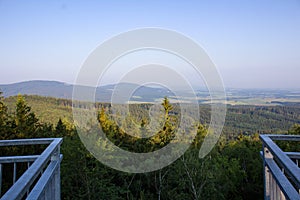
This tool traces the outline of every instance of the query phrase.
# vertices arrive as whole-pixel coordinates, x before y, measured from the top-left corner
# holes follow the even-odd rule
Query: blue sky
[[[32,80],[56,80],[70,83],[74,82],[83,62],[93,50],[104,41],[119,33],[138,28],[149,27],[156,27],[174,30],[189,36],[202,46],[218,68],[226,87],[245,88],[300,88],[300,4],[299,0],[228,1],[113,1],[31,1],[0,0],[0,84]]]

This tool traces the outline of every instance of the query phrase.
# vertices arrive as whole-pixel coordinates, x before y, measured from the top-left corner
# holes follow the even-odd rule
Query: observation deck
[[[44,146],[42,153],[38,155],[6,156],[0,156],[0,196],[1,200],[14,200],[25,199],[32,200],[43,199],[60,200],[60,163],[62,159],[62,155],[60,153],[60,146],[62,142],[62,138],[42,138],[40,139],[29,139],[7,140],[0,141],[0,151],[6,148],[6,151],[10,149],[20,148],[22,153],[22,147],[28,147],[32,149],[36,146]],[[5,194],[3,191],[3,187],[5,184]],[[6,179],[2,178],[6,175]],[[12,180],[8,181],[11,177]]]

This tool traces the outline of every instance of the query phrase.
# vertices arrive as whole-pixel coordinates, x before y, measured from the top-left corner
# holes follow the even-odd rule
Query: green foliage
[[[251,135],[257,133],[288,133],[288,130],[295,124],[300,124],[300,104],[287,104],[283,106],[258,106],[244,105],[228,106],[223,134],[228,139],[234,139],[241,133],[245,135]],[[23,95],[27,103],[32,109],[39,121],[43,123],[56,124],[59,119],[66,120],[71,123],[73,123],[72,114],[72,100],[60,99],[49,97],[44,97],[32,95]],[[130,118],[137,124],[141,124],[142,120],[147,124],[149,123],[149,109],[152,104],[129,104]],[[199,108],[200,112],[200,124],[210,124],[210,105],[201,104]],[[15,103],[18,97],[9,97],[2,100],[7,106],[9,114],[15,111]],[[110,105],[106,103],[97,103],[95,107],[99,108],[104,107],[110,110]],[[180,109],[177,105],[173,104],[173,113],[180,113]],[[88,108],[88,105],[84,103],[80,103],[80,108]]]
[[[0,94],[0,139],[7,139],[37,137],[63,137],[64,140],[60,150],[64,156],[61,166],[61,183],[62,199],[173,199],[263,199],[262,161],[259,156],[261,145],[255,125],[247,125],[265,117],[264,121],[272,120],[276,118],[290,120],[291,115],[297,121],[299,114],[296,107],[292,114],[290,108],[279,107],[258,108],[253,110],[247,107],[230,107],[229,118],[236,117],[235,125],[233,121],[229,121],[228,133],[233,133],[228,137],[223,137],[208,156],[203,159],[198,158],[199,150],[207,133],[207,126],[202,124],[210,120],[206,115],[206,106],[201,116],[202,123],[197,124],[197,135],[187,152],[180,158],[169,166],[155,172],[140,174],[130,174],[117,171],[110,168],[97,161],[86,149],[82,143],[72,122],[70,109],[71,103],[67,100],[63,100],[33,96],[21,96],[5,99]],[[162,103],[163,123],[162,127],[153,137],[140,139],[129,135],[117,125],[111,117],[111,106],[106,104],[97,104],[99,111],[98,120],[102,129],[110,140],[116,145],[126,150],[137,152],[150,152],[165,146],[172,138],[178,122],[178,106],[170,103],[166,97]],[[130,112],[125,120],[129,127],[134,121],[136,134],[147,132],[146,128],[149,123],[148,111],[151,105],[130,105]],[[288,133],[293,134],[300,134],[300,125],[296,125]],[[22,151],[9,149],[9,151],[0,151],[1,155],[12,153],[14,155]],[[290,144],[283,147],[287,149],[299,149],[299,145]],[[233,132],[239,123],[243,124],[237,129],[242,131]],[[253,133],[247,136],[250,129]],[[85,107],[87,105],[83,104],[79,106]],[[247,128],[243,132],[243,126]],[[3,180],[10,176],[7,172],[9,176],[5,176]],[[273,130],[272,126],[268,130]]]
[[[284,151],[289,152],[300,152],[300,147],[299,142],[295,141],[275,141],[280,148]],[[299,135],[300,133],[300,124],[295,124],[288,132],[288,134],[295,135]]]
[[[241,135],[235,140],[228,143],[222,150],[222,156],[227,156],[231,161],[232,159],[238,162],[244,175],[242,179],[238,183],[239,187],[239,191],[243,199],[256,199],[260,198],[263,191],[262,176],[262,162],[259,156],[259,151],[262,145],[259,139],[258,134],[251,136],[245,136]]]
[[[3,99],[2,93],[0,90],[0,133],[2,133],[2,135],[5,133],[8,127],[7,128],[8,119],[7,106],[4,104]],[[0,134],[0,139],[4,139],[1,136]]]
[[[66,137],[64,137],[64,141],[61,150],[64,156],[63,162],[61,164],[61,169],[62,195],[62,199],[71,199],[69,200],[78,199],[120,199],[120,193],[124,193],[124,189],[118,185],[118,179],[121,179],[121,177],[117,177],[117,173],[103,165],[98,161],[86,150],[84,146],[81,142],[75,130],[71,130],[75,132]]]
[[[59,119],[55,128],[54,135],[54,137],[61,137],[68,134],[66,133],[68,132],[66,126],[62,121],[63,120]]]
[[[68,121],[72,121],[72,101],[70,100],[64,99],[60,99],[49,97],[44,97],[32,95],[25,95],[23,96],[26,100],[27,105],[31,107],[31,111],[35,113],[37,118],[42,122],[45,123],[56,124],[60,117],[62,119],[67,119]],[[4,99],[4,101],[8,108],[8,113],[13,113],[15,110],[15,101],[16,103],[18,96],[13,96],[15,97],[9,97]]]
[[[300,135],[300,124],[296,124],[291,128],[293,129],[289,130],[289,134],[294,135]]]
[[[289,105],[283,106],[228,106],[225,125],[223,131],[223,133],[231,139],[235,138],[238,134],[242,133],[245,135],[251,135],[257,133],[267,133],[269,134],[280,133],[282,134],[287,133],[291,126],[292,126],[296,123],[300,123],[300,108],[299,104],[291,105],[287,104]]]
[[[36,133],[38,124],[38,120],[33,112],[31,112],[31,107],[29,107],[26,103],[24,98],[20,95],[19,94],[17,99],[16,106],[16,110],[14,120],[14,122],[16,126],[15,133],[17,138],[24,138],[25,136],[30,138],[31,137],[36,137]]]
[[[7,114],[7,106],[4,104],[3,99],[4,99],[2,95],[2,93],[0,90],[0,116],[1,122],[4,122],[6,120]]]

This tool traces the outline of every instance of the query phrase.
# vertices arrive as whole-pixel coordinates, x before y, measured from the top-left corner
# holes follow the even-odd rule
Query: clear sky
[[[226,87],[244,88],[300,88],[300,0],[278,0],[220,1],[133,1],[129,0],[123,1],[61,1],[0,0],[0,84],[32,80],[54,80],[73,83],[82,64],[92,50],[96,48],[102,42],[119,33],[133,29],[147,27],[156,27],[174,30],[189,36],[202,46],[218,68]]]

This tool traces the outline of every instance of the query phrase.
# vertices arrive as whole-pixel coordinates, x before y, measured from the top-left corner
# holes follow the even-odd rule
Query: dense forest
[[[273,106],[234,105],[228,105],[227,107],[226,122],[223,131],[223,135],[232,139],[236,138],[239,134],[250,135],[257,133],[287,133],[290,128],[295,124],[300,124],[300,103],[285,103],[285,104]],[[40,122],[54,124],[60,119],[66,123],[73,123],[72,110],[72,100],[38,96],[32,95],[23,95],[27,103],[38,118]],[[133,114],[142,118],[147,118],[148,114],[147,109],[149,109],[149,104],[132,104],[130,110]],[[210,105],[200,104],[200,120],[202,124],[208,124],[210,120]],[[9,114],[15,111],[15,103],[17,100],[17,96],[14,96],[3,99],[3,101],[7,106]],[[110,104],[97,103],[96,107],[101,108],[102,105],[106,107]]]
[[[261,144],[259,137],[259,133],[277,133],[300,134],[299,122],[300,106],[296,105],[262,107],[248,106],[229,106],[223,135],[209,155],[202,159],[198,159],[198,153],[204,138],[207,133],[207,125],[209,121],[209,106],[202,105],[200,109],[201,120],[197,126],[197,136],[186,153],[171,165],[157,171],[147,173],[133,174],[122,172],[109,168],[98,161],[86,150],[79,137],[72,120],[72,102],[69,100],[35,96],[20,96],[7,98],[0,97],[0,139],[32,138],[45,137],[62,137],[64,141],[60,150],[64,156],[61,166],[61,179],[62,199],[263,199],[262,161],[259,155]],[[113,143],[124,149],[136,152],[147,152],[156,150],[164,146],[172,139],[177,121],[176,110],[178,105],[172,105],[166,97],[162,103],[165,122],[163,128],[153,137],[142,140],[130,137],[122,130],[117,125],[109,116],[110,110],[110,104],[95,104],[99,110],[98,119],[99,125]],[[147,112],[149,104],[131,105],[131,115],[136,116],[131,119],[141,123],[136,131],[143,131],[143,127],[148,123]],[[17,153],[24,153],[24,149],[0,150],[1,155]],[[9,179],[10,172],[6,172],[3,177],[4,181]],[[28,149],[32,152],[41,151],[41,149]],[[9,186],[4,184],[4,191]]]

